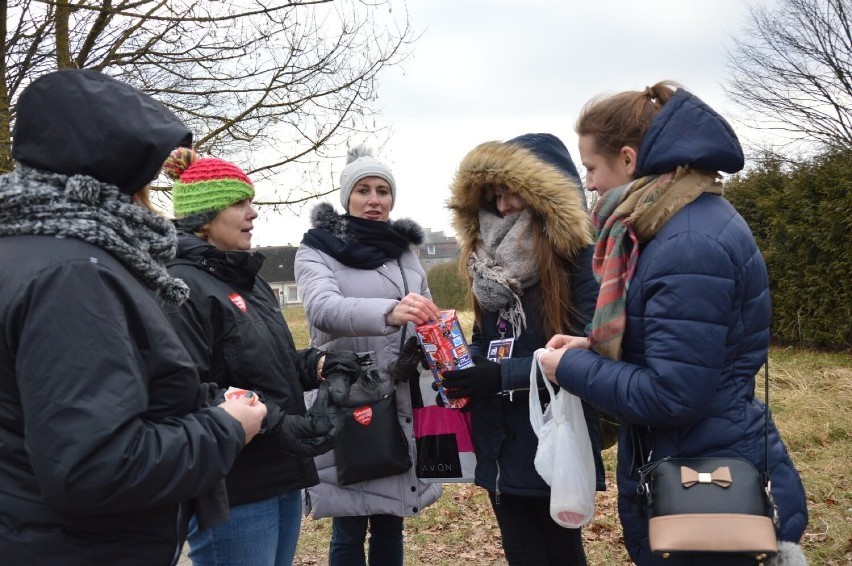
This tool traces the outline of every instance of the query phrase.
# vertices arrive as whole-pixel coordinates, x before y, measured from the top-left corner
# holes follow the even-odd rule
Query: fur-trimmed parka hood
[[[451,186],[451,196],[447,204],[454,213],[454,226],[463,253],[475,247],[479,232],[478,211],[484,206],[495,206],[486,200],[487,187],[501,186],[517,195],[545,224],[547,237],[559,256],[572,259],[585,247],[593,243],[593,238],[583,190],[575,167],[568,151],[560,140],[551,134],[527,134],[505,142],[492,141],[481,144],[469,152],[462,161]]]
[[[330,203],[320,203],[311,211],[311,228],[323,229],[344,242],[352,239],[352,235],[347,229],[347,215],[338,213]],[[410,219],[401,219],[393,221],[387,221],[391,228],[415,246],[422,244],[425,238],[425,234],[423,230],[417,223]]]

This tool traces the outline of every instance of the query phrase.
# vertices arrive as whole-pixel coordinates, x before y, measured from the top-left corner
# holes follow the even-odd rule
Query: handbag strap
[[[768,471],[769,467],[769,388],[768,349],[764,366],[765,397],[764,420],[764,485],[768,485],[770,480]]]
[[[402,264],[400,258],[397,258],[396,261],[400,271],[404,291],[403,298],[409,293],[408,288],[407,281]],[[404,345],[405,340],[408,326],[408,323],[405,323],[402,328],[399,351],[401,351]]]

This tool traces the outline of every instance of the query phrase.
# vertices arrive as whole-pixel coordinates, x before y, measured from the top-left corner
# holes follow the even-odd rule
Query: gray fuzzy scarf
[[[99,247],[113,255],[132,273],[142,280],[147,287],[158,292],[164,301],[177,306],[189,296],[189,289],[182,280],[171,277],[162,263],[174,256],[176,251],[176,232],[171,222],[132,202],[131,197],[120,193],[117,187],[83,175],[67,176],[35,169],[17,163],[14,172],[0,176],[0,236],[25,235],[49,235],[78,239]]]
[[[515,337],[519,337],[526,326],[526,320],[521,301],[524,290],[539,282],[539,273],[534,251],[534,242],[530,235],[532,224],[532,211],[527,208],[518,213],[503,217],[484,209],[479,211],[480,237],[467,267],[472,278],[472,291],[480,305],[487,311],[496,312],[513,327]]]

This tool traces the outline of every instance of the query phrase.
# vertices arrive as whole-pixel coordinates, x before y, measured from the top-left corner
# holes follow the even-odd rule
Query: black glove
[[[266,403],[267,413],[259,433],[267,437],[285,452],[302,456],[313,457],[324,453],[332,449],[336,443],[339,435],[340,426],[335,426],[335,421],[329,417],[327,409],[328,405],[328,388],[327,383],[323,382],[318,390],[317,402],[323,407],[322,411],[313,412],[316,404],[309,410],[305,416],[285,414],[281,407],[272,402]],[[255,391],[259,400],[263,401],[263,396]]]
[[[351,385],[361,377],[363,369],[358,355],[349,351],[327,351],[321,374],[328,385],[329,396],[332,402],[339,406],[343,406],[348,402]]]
[[[439,392],[435,397],[435,402],[436,406],[444,408],[446,407],[446,404],[444,400],[442,395]],[[436,392],[437,390],[437,385],[436,387]]]
[[[283,415],[276,426],[271,429],[267,434],[283,451],[292,454],[311,457],[322,454],[333,448],[334,440],[330,435],[333,425],[327,420],[321,420],[311,416],[289,415]]]
[[[464,369],[444,372],[442,383],[448,399],[454,399],[467,397],[471,399],[470,406],[476,399],[496,394],[502,390],[502,380],[500,364],[483,357],[476,355],[472,357],[476,366]]]
[[[318,363],[321,357],[326,355],[326,352],[317,348],[309,347],[298,352],[304,362],[306,369],[308,381],[309,385],[303,384],[306,389],[315,389],[319,387],[321,381],[317,369]]]
[[[317,394],[314,402],[308,410],[306,415],[321,422],[328,423],[330,429],[328,435],[332,448],[336,444],[345,419],[345,408],[332,403],[330,397],[330,385],[328,381],[324,381],[317,390]]]
[[[400,382],[407,382],[410,380],[416,380],[419,375],[418,365],[424,361],[424,355],[418,341],[417,336],[411,336],[406,341],[401,350],[397,359],[389,364],[388,369],[391,376],[396,380]]]

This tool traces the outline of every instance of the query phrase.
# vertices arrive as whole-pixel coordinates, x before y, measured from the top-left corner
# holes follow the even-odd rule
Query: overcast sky
[[[733,37],[743,33],[749,16],[746,0],[658,0],[654,2],[638,0],[409,0],[408,9],[414,29],[423,32],[402,68],[389,68],[380,79],[379,102],[383,123],[391,128],[391,139],[377,156],[391,167],[397,183],[397,201],[390,218],[412,218],[425,228],[452,234],[451,220],[444,206],[456,168],[468,150],[487,140],[506,140],[528,132],[549,132],[561,138],[579,165],[573,125],[585,101],[598,94],[641,89],[660,80],[675,79],[731,120],[736,111],[721,89],[728,77],[724,57]],[[309,204],[300,215],[261,210],[252,241],[255,246],[298,244],[308,226]],[[366,136],[354,141],[376,145],[377,141]],[[338,193],[327,199],[341,210]],[[748,138],[742,127],[731,121],[741,138]],[[397,13],[404,8],[400,1],[393,9]],[[749,0],[763,4],[774,0]]]

